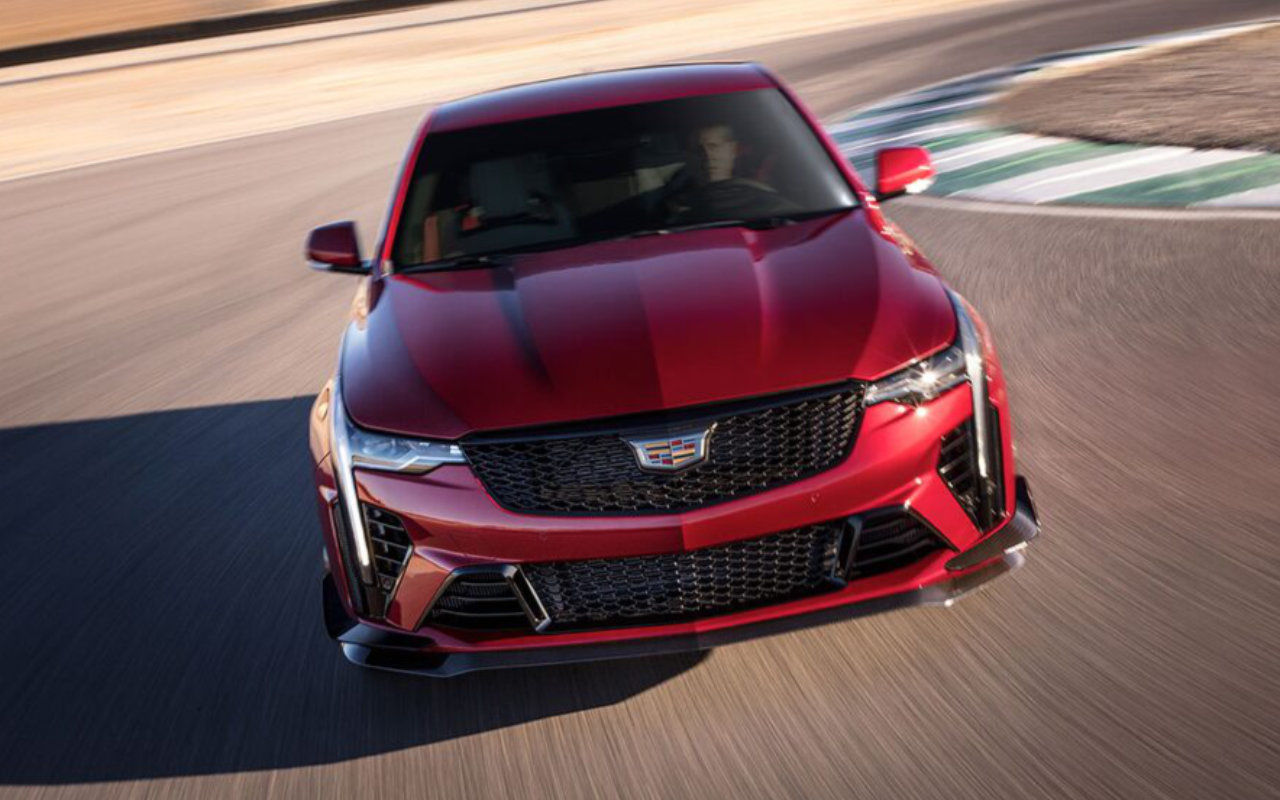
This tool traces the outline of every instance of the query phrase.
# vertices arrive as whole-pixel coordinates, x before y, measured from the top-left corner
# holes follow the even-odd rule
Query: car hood
[[[766,231],[724,228],[597,243],[549,252],[520,255],[499,266],[446,272],[396,275],[375,284],[368,293],[368,306],[345,336],[341,368],[343,392],[350,416],[363,427],[452,440],[471,432],[559,423],[755,396],[856,378],[877,378],[953,341],[955,318],[939,278],[909,262],[900,249],[868,226],[860,210]]]

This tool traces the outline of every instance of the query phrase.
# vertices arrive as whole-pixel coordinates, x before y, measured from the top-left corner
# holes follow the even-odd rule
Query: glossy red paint
[[[747,63],[705,63],[650,67],[586,74],[515,86],[462,99],[441,105],[434,113],[433,131],[451,131],[535,117],[644,103],[677,98],[774,87],[774,80],[756,65]]]
[[[515,257],[507,264],[488,269],[389,277],[364,326],[348,332],[343,356],[346,406],[353,419],[365,427],[452,440],[471,432],[586,419],[773,393],[855,378],[874,379],[951,343],[955,336],[954,317],[942,286],[934,276],[908,267],[901,251],[870,231],[862,211],[766,231],[727,228],[603,243]]]
[[[877,152],[877,193],[883,198],[905,193],[911,184],[933,178],[936,172],[928,152],[924,147],[888,147]]]
[[[360,267],[361,260],[355,225],[349,221],[330,224],[314,229],[309,236],[306,248],[307,258],[311,261],[337,267]]]
[[[949,578],[944,566],[951,550],[889,573],[855,582],[844,590],[777,606],[675,625],[639,626],[620,630],[548,635],[506,634],[418,626],[428,606],[451,569],[477,564],[620,557],[697,549],[835,518],[857,510],[907,504],[941,530],[960,551],[990,535],[978,531],[935,471],[941,438],[969,416],[969,388],[960,386],[920,410],[890,404],[875,406],[867,411],[853,451],[844,465],[806,480],[735,501],[680,514],[638,517],[545,517],[510,513],[492,501],[467,467],[444,467],[419,478],[358,470],[358,484],[361,500],[396,510],[408,527],[416,551],[409,570],[382,624],[391,630],[414,631],[454,650],[555,646],[705,630],[870,599]],[[1005,485],[1013,485],[1012,431],[1006,414],[1001,415]],[[1003,375],[996,364],[988,386],[993,404],[1007,409]],[[329,514],[322,515],[331,562],[341,564]],[[318,477],[323,497],[332,497],[332,477],[323,466]],[[1011,492],[1006,498],[1006,512],[1014,512]]]
[[[757,396],[856,378],[873,381],[953,343],[957,323],[943,282],[909,238],[881,214],[877,203],[803,102],[757,65],[688,65],[606,73],[520,87],[442,105],[424,122],[406,157],[379,248],[383,262],[359,293],[340,357],[344,407],[355,422],[368,428],[448,441],[477,432],[589,419]],[[595,244],[518,256],[488,269],[408,275],[390,275],[386,262],[413,165],[429,133],[598,107],[777,85],[804,116],[861,202],[859,210],[766,231],[726,228]],[[405,523],[414,552],[383,619],[360,619],[371,628],[412,635],[441,652],[492,651],[647,638],[723,628],[881,597],[947,580],[947,550],[895,571],[854,581],[840,591],[690,622],[556,634],[508,633],[421,627],[424,613],[451,571],[467,565],[618,557],[683,551],[750,538],[890,505],[909,505],[962,551],[985,539],[936,472],[941,438],[972,415],[972,394],[964,384],[918,409],[890,403],[866,408],[852,453],[842,464],[818,475],[747,497],[683,513],[629,517],[557,517],[517,514],[498,506],[466,465],[444,466],[422,476],[354,470],[359,499],[394,511]],[[311,446],[327,556],[336,576],[346,570],[332,518],[337,496],[329,449],[329,405],[336,400],[327,384],[312,409]],[[999,413],[1003,483],[1014,486],[1013,436],[1003,374],[984,323],[973,314],[985,338],[989,399]],[[335,582],[347,614],[356,616],[349,586]],[[1015,511],[1013,491],[1005,491],[1006,513]]]

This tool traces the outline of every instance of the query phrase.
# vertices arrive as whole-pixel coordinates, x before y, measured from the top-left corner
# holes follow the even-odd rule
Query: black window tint
[[[780,92],[770,89],[702,96],[538,118],[428,136],[413,175],[392,252],[397,267],[454,257],[534,247],[554,247],[676,225],[808,214],[851,207],[856,202],[851,189],[805,121]]]

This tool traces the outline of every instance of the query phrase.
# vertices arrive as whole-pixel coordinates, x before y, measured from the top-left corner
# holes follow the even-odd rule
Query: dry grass
[[[990,109],[998,123],[1037,133],[1110,141],[1202,147],[1261,148],[1280,153],[1280,25],[1153,54],[1058,77],[1032,81],[1004,97]]]

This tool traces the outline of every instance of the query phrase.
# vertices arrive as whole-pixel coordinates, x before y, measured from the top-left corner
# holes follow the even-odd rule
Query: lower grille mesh
[[[887,572],[916,562],[947,545],[927,523],[897,506],[758,538],[686,552],[636,557],[522,564],[514,574],[529,605],[545,608],[552,632],[589,627],[650,624],[721,614],[761,605],[774,604],[836,588],[845,582]],[[484,630],[531,630],[530,621],[508,578],[497,567],[457,573],[427,614],[429,624]]]
[[[497,571],[464,573],[457,575],[434,605],[428,617],[434,623],[454,627],[477,629],[511,629],[528,627],[528,619],[505,576]]]
[[[926,523],[899,508],[887,508],[868,512],[862,515],[848,577],[852,580],[886,572],[908,565],[943,547],[943,541]]]
[[[637,623],[721,613],[763,603],[775,603],[837,585],[839,551],[846,524],[840,520],[741,542],[680,553],[628,558],[530,564],[522,566],[525,574],[550,616],[553,628],[606,623]]]

